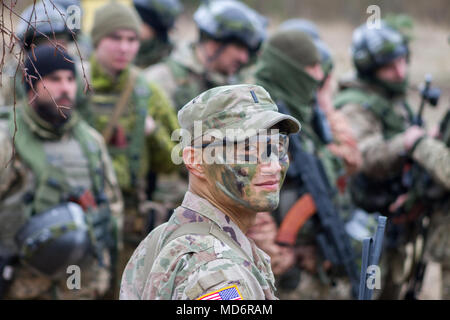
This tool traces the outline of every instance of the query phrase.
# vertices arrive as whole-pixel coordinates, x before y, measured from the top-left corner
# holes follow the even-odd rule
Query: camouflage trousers
[[[68,274],[57,281],[38,274],[26,266],[18,265],[14,271],[14,279],[6,294],[5,299],[59,300],[81,300],[102,299],[110,288],[111,274],[109,268],[99,266],[96,260],[93,259],[80,266],[80,288],[78,289],[68,285],[70,275],[72,274]],[[105,253],[103,259],[106,267],[110,265],[109,256]]]

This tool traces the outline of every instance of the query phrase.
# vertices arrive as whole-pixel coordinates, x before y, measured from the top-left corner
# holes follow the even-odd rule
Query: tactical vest
[[[116,171],[118,165],[128,173],[129,179],[121,179],[121,173],[117,174],[122,191],[134,187],[138,178],[145,169],[142,167],[146,165],[142,159],[144,154],[145,142],[145,120],[148,112],[149,102],[151,95],[151,91],[148,84],[141,75],[137,75],[133,91],[125,109],[118,122],[118,124],[127,130],[126,134],[126,147],[117,147],[108,142],[108,150],[113,160]],[[114,112],[115,106],[122,92],[99,93],[94,92],[91,96],[91,105],[93,117],[91,124],[98,130],[101,131],[106,127]],[[130,72],[139,72],[136,68],[132,67]]]
[[[16,113],[16,121],[10,116],[9,126],[10,136],[14,135],[15,122],[17,126],[17,131],[15,137],[15,149],[23,163],[31,169],[33,177],[30,181],[21,181],[21,183],[28,183],[23,191],[14,194],[3,201],[0,208],[0,229],[2,244],[13,251],[17,250],[14,240],[16,233],[32,215],[38,214],[75,197],[84,189],[93,192],[99,210],[90,211],[86,218],[92,229],[101,233],[102,240],[93,234],[92,239],[94,246],[103,248],[112,246],[111,239],[105,236],[113,227],[110,218],[109,204],[104,193],[104,174],[100,148],[89,133],[89,128],[85,122],[80,119],[71,129],[71,137],[67,140],[44,140],[37,136],[31,129],[35,124],[24,111],[23,108],[17,108]]]
[[[398,175],[382,180],[375,180],[362,173],[356,174],[350,181],[349,188],[352,198],[355,204],[369,212],[376,212],[387,213],[389,205],[395,201],[398,196],[406,191],[402,181],[402,171]],[[367,92],[359,88],[348,88],[338,94],[334,101],[335,108],[341,109],[344,105],[352,103],[361,105],[364,108],[372,112],[382,125],[383,135],[384,139],[388,140],[408,129],[403,117],[394,112],[392,103],[378,94]],[[407,113],[408,120],[411,124],[413,117],[413,113],[408,104],[404,102],[404,107]]]
[[[173,94],[172,98],[176,107],[178,111],[188,102],[194,98],[202,92],[213,87],[214,84],[208,81],[205,76],[198,75],[190,71],[185,67],[172,59],[168,59],[166,63],[174,77],[176,84],[176,88]]]
[[[377,94],[366,92],[364,90],[356,88],[348,88],[338,94],[334,101],[334,106],[338,109],[342,108],[345,105],[350,103],[359,104],[364,108],[371,111],[382,124],[384,138],[389,139],[398,134],[406,130],[407,128],[404,123],[404,119],[393,111],[393,105],[388,100]],[[404,107],[408,115],[408,120],[411,122],[413,118],[413,113],[409,105],[404,101]]]

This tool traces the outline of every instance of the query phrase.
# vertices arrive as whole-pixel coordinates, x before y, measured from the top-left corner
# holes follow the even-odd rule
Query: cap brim
[[[280,132],[284,132],[288,134],[298,133],[301,129],[301,125],[299,121],[293,117],[279,112],[273,111],[265,111],[252,116],[252,123],[258,124],[258,128],[264,129],[268,129],[278,124]]]
[[[267,110],[252,115],[243,121],[238,121],[226,128],[210,130],[209,133],[217,138],[221,139],[225,137],[235,141],[242,141],[249,137],[261,132],[259,130],[269,129],[276,125],[279,132],[290,134],[296,133],[300,131],[301,125],[298,120],[291,116],[275,111]]]

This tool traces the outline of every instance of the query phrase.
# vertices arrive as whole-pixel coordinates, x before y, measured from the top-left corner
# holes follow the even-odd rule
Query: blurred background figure
[[[27,96],[17,107],[15,117],[11,109],[8,117],[0,117],[1,162],[0,177],[0,257],[2,298],[13,299],[101,299],[114,287],[117,262],[117,254],[120,244],[119,234],[122,222],[122,198],[111,161],[101,135],[80,118],[75,107],[77,85],[75,65],[71,62],[73,58],[64,51],[56,50],[53,46],[41,45],[28,55],[25,62],[28,72],[25,88]],[[18,129],[14,140],[15,156],[10,162],[13,146],[11,142],[16,123]],[[74,272],[73,266],[78,267],[73,283],[67,280],[67,275]],[[12,277],[5,278],[7,267],[12,269]]]
[[[306,33],[312,38],[319,52],[323,74],[317,93],[317,106],[320,110],[319,113],[324,113],[330,125],[331,132],[334,140],[327,144],[332,153],[344,160],[348,174],[357,171],[361,165],[362,159],[360,152],[357,147],[356,142],[347,119],[337,110],[333,107],[333,93],[334,89],[333,76],[332,72],[334,67],[332,55],[330,49],[320,37],[318,28],[313,22],[302,19],[291,19],[281,23],[278,30],[298,30]]]
[[[151,170],[156,173],[169,173],[177,168],[171,160],[172,149],[175,144],[170,138],[172,131],[179,127],[174,109],[157,84],[147,82],[139,69],[132,64],[140,45],[141,20],[134,8],[112,1],[96,9],[94,24],[90,34],[94,50],[88,63],[84,67],[93,90],[88,94],[89,100],[83,114],[86,120],[102,133],[111,155],[113,164],[125,202],[124,237],[124,250],[120,253],[119,272],[123,270],[124,265],[138,244],[153,227],[155,221],[166,219],[167,211],[164,207],[149,203],[147,173]]]
[[[169,36],[170,31],[174,26],[176,19],[183,9],[182,5],[179,0],[133,0],[134,7],[142,19],[141,36],[141,45],[135,60],[135,64],[141,68],[145,68],[159,62],[170,54],[174,46]]]
[[[249,62],[251,54],[258,50],[265,36],[266,19],[243,3],[232,0],[208,1],[201,5],[194,14],[194,21],[197,27],[199,39],[194,43],[180,45],[169,57],[166,61],[151,67],[145,71],[147,79],[157,81],[164,88],[177,110],[200,93],[212,87],[234,83],[239,83],[239,79],[232,79],[238,76],[239,69]]]

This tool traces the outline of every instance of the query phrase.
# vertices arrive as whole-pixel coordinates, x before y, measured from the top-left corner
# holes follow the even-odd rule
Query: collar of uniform
[[[202,76],[206,78],[217,86],[225,85],[229,82],[227,77],[221,74],[214,72],[208,71],[205,67],[200,61],[196,55],[195,50],[197,44],[194,43],[187,44],[181,45],[174,51],[172,55],[172,59],[195,74]]]
[[[18,110],[22,113],[23,121],[28,125],[29,129],[42,139],[51,140],[58,140],[62,138],[71,131],[71,129],[75,126],[79,119],[75,111],[73,111],[71,115],[69,120],[60,127],[56,128],[51,124],[43,119],[36,113],[32,107],[26,104],[21,104]]]
[[[187,191],[181,206],[185,208],[193,211],[207,218],[215,223],[224,231],[229,234],[231,238],[239,244],[244,250],[247,254],[255,260],[252,247],[254,246],[245,235],[242,231],[228,216],[205,199],[189,191]]]
[[[95,92],[118,92],[122,90],[127,84],[130,72],[130,66],[120,72],[118,76],[114,77],[105,71],[104,69],[98,61],[94,53],[90,59],[90,64],[91,80],[93,88]]]

